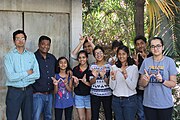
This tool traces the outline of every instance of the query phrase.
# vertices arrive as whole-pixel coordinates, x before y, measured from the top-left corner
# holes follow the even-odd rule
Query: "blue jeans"
[[[52,106],[53,98],[52,94],[47,94],[35,93],[37,94],[33,94],[33,120],[40,120],[41,114],[42,112],[43,114],[43,116],[44,120],[52,120]]]
[[[77,95],[76,95],[74,96],[75,102],[76,109],[77,108],[83,108],[90,109],[91,107],[90,99],[90,95],[83,96]]]
[[[136,120],[145,120],[144,110],[143,105],[143,95],[139,95],[141,94],[137,95],[137,107],[138,105],[137,114],[138,119]]]
[[[112,108],[115,114],[115,119],[118,120],[134,120],[135,118],[135,117],[137,110],[137,96],[135,95],[133,95],[129,97],[119,97],[113,96],[112,101]]]
[[[29,85],[26,90],[25,90],[18,88],[12,87],[8,87],[8,89],[6,99],[6,112],[7,120],[17,120],[18,118],[18,116],[21,109],[22,120],[32,120],[32,115],[33,99],[33,91],[31,86]]]

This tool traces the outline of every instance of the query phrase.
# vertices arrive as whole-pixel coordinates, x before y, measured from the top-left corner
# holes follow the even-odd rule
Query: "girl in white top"
[[[128,47],[124,46],[120,46],[117,51],[117,55],[118,61],[112,66],[110,74],[110,84],[109,82],[110,87],[113,91],[112,106],[112,108],[115,114],[115,118],[118,120],[131,120],[135,119],[137,108],[136,88],[136,87],[139,75],[138,71],[138,67],[134,64],[134,60],[129,56],[129,51]]]

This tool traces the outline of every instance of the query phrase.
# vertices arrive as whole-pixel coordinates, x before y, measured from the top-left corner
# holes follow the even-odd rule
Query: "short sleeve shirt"
[[[145,86],[144,95],[143,105],[147,107],[156,108],[160,109],[169,108],[173,106],[172,92],[171,88],[169,88],[164,85],[157,80],[155,76],[158,72],[162,75],[162,79],[165,80],[169,80],[171,75],[177,75],[178,72],[177,71],[175,63],[172,59],[166,56],[164,56],[164,58],[160,61],[158,62],[153,60],[153,57],[146,58],[143,62],[139,71],[140,74],[144,74],[144,69],[146,70],[151,77],[150,76],[150,81],[146,87]]]

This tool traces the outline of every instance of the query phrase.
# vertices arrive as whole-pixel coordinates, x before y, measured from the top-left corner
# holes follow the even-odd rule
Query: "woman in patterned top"
[[[111,90],[109,86],[109,81],[110,69],[111,65],[105,62],[104,57],[104,51],[102,47],[98,46],[96,46],[93,51],[93,54],[96,60],[96,62],[91,64],[90,69],[92,72],[92,76],[90,76],[91,92],[90,90],[91,96],[91,104],[92,116],[92,120],[98,120],[99,118],[99,110],[102,102],[103,106],[106,120],[112,120],[112,111],[111,106],[112,98],[112,94]]]
[[[72,86],[72,79],[71,74],[72,72],[68,61],[67,58],[63,57],[61,57],[58,59],[57,66],[57,73],[55,75],[55,79],[53,76],[52,78],[54,86],[55,100],[54,104],[55,110],[55,120],[62,120],[62,114],[64,110],[65,112],[65,120],[71,120],[72,118],[73,103]]]

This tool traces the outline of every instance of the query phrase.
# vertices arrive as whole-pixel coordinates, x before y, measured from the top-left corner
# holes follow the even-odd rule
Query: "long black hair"
[[[117,55],[118,57],[118,53],[121,49],[122,50],[127,53],[128,56],[127,59],[128,66],[135,64],[135,63],[134,59],[131,58],[129,54],[129,50],[127,46],[121,45],[123,46],[120,46],[117,50]],[[123,67],[122,66],[122,65],[119,59],[118,59],[116,63],[114,64],[119,68]]]
[[[67,73],[67,71],[72,70],[70,66],[69,62],[67,58],[63,56],[64,57],[60,57],[57,61],[56,66],[56,73],[59,73],[60,71],[60,69],[59,64],[60,60],[65,59],[67,62],[66,75]]]

